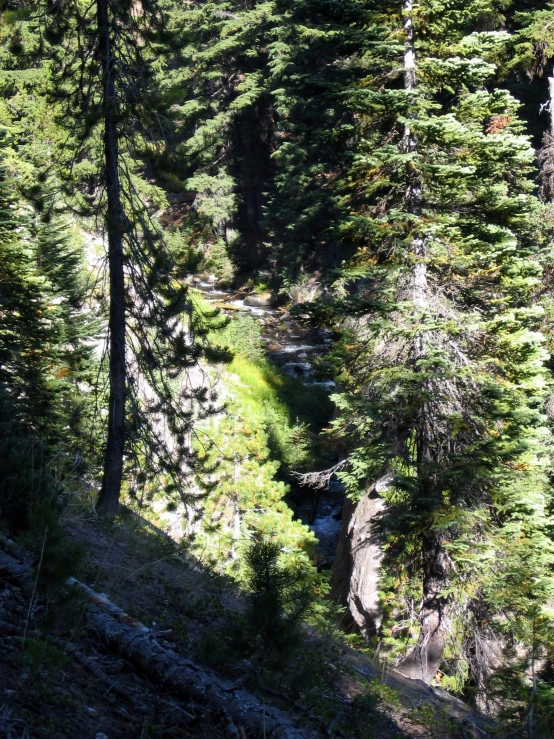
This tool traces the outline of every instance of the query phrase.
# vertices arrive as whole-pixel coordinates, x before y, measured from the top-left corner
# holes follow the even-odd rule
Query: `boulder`
[[[379,584],[383,554],[382,544],[377,524],[386,507],[386,501],[379,495],[392,483],[392,474],[384,476],[371,486],[362,499],[356,503],[347,498],[343,507],[342,526],[337,551],[337,556],[332,568],[331,595],[335,601],[346,606],[347,610],[342,625],[347,630],[360,632],[365,638],[370,638],[378,632],[382,618],[379,596]]]
[[[277,295],[274,291],[257,294],[251,294],[247,296],[244,300],[244,304],[249,306],[256,307],[271,307],[276,305],[278,300]]]
[[[203,292],[208,293],[212,292],[214,289],[214,285],[205,282],[195,283],[196,290],[197,289]]]

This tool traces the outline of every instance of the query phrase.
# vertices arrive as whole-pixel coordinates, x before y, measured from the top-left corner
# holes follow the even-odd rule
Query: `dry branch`
[[[348,458],[341,461],[332,467],[325,470],[313,472],[305,473],[292,472],[291,475],[297,479],[301,486],[309,486],[316,489],[322,489],[328,487],[332,477],[335,473],[343,469],[349,463]]]

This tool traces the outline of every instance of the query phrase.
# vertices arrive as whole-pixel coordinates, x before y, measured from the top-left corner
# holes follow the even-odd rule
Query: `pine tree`
[[[196,364],[208,332],[206,317],[198,311],[185,286],[175,279],[175,267],[152,212],[166,201],[162,193],[138,175],[157,146],[164,146],[163,133],[158,141],[152,132],[159,131],[156,92],[153,83],[157,50],[167,48],[163,13],[155,6],[144,6],[139,13],[130,2],[99,0],[92,6],[56,7],[47,13],[46,35],[57,75],[52,75],[49,99],[59,125],[68,135],[56,150],[60,163],[57,176],[71,205],[84,217],[100,216],[107,239],[107,262],[109,278],[109,388],[107,434],[102,487],[97,507],[105,515],[112,518],[117,510],[123,476],[125,455],[131,468],[150,467],[167,489],[185,495],[195,463],[190,438],[195,418],[212,408],[215,396],[199,382],[191,383],[180,373]]]
[[[85,448],[90,444],[91,431],[94,425],[94,408],[100,394],[96,387],[100,365],[95,357],[95,347],[101,343],[102,324],[92,308],[86,305],[89,296],[87,275],[84,263],[82,241],[74,225],[52,205],[37,216],[32,229],[32,236],[35,242],[35,257],[37,270],[43,278],[42,294],[46,307],[49,325],[49,348],[50,360],[55,368],[54,377],[50,384],[50,392],[55,397],[54,412],[56,420],[51,443],[63,447],[67,455],[83,461],[75,469],[84,469]],[[95,460],[90,458],[88,462],[89,469]]]
[[[42,291],[43,281],[33,259],[33,251],[28,228],[28,219],[16,197],[14,183],[2,158],[0,162],[0,272],[1,276],[0,293],[2,319],[0,330],[0,380],[8,390],[14,400],[19,400],[25,409],[28,422],[39,437],[44,431],[44,425],[52,406],[53,399],[47,390],[49,333]],[[3,131],[2,147],[5,147],[6,135]]]
[[[174,61],[160,76],[160,84],[174,127],[172,141],[180,166],[171,161],[171,172],[162,156],[158,163],[159,173],[188,207],[185,218],[187,233],[195,243],[226,248],[239,272],[255,273],[277,285],[291,284],[308,271],[334,266],[350,252],[334,227],[342,214],[333,184],[344,169],[350,154],[354,118],[348,102],[356,81],[364,75],[365,28],[367,12],[358,2],[274,2],[233,4],[218,1],[169,9],[169,16],[182,45]]]
[[[246,630],[250,637],[249,647],[253,651],[258,648],[262,660],[267,659],[270,649],[281,653],[293,646],[299,635],[298,630],[299,625],[309,614],[314,600],[313,585],[305,573],[283,564],[280,560],[280,547],[276,542],[269,540],[260,540],[252,542],[245,553],[245,562],[247,573],[247,586],[249,590],[245,620]]]
[[[531,181],[533,154],[521,131],[517,102],[501,89],[487,90],[484,83],[496,74],[492,59],[506,36],[494,32],[495,10],[485,1],[461,4],[409,3],[389,13],[375,11],[371,40],[375,51],[363,87],[364,107],[360,109],[360,147],[342,190],[353,212],[346,230],[359,245],[356,257],[346,264],[336,286],[347,320],[346,392],[336,398],[343,413],[335,428],[354,445],[349,471],[341,475],[353,492],[392,473],[392,481],[382,493],[387,505],[380,524],[386,546],[381,590],[387,622],[381,633],[397,649],[407,642],[396,654],[401,671],[431,681],[447,652],[471,663],[471,646],[486,634],[506,630],[505,614],[521,625],[537,600],[545,606],[551,589],[550,492],[547,475],[550,440],[543,409],[548,378],[542,364],[546,358],[538,328],[542,311],[530,301],[541,275],[530,226],[537,208]],[[530,561],[542,587],[524,595]],[[393,82],[401,72],[404,78],[404,90]],[[485,666],[472,662],[473,678]],[[414,603],[416,622],[409,615]]]
[[[69,481],[69,476],[82,473],[82,451],[89,408],[88,397],[78,399],[93,367],[90,344],[95,323],[82,309],[81,267],[77,252],[70,245],[66,234],[67,224],[41,224],[37,239],[36,226],[38,215],[16,192],[16,183],[3,160],[9,141],[5,133],[0,151],[0,311],[2,318],[0,329],[0,402],[2,409],[2,442],[0,450],[2,477],[0,488],[0,516],[14,531],[30,528],[45,539],[45,527],[50,533],[45,551],[48,557],[60,542],[57,521],[62,501],[62,488],[53,476]]]

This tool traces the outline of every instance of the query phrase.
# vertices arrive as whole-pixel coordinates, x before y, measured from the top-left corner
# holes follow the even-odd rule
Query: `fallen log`
[[[266,703],[230,680],[226,679],[169,649],[161,646],[153,636],[148,628],[111,603],[105,595],[97,593],[78,581],[71,579],[70,584],[85,594],[90,600],[92,605],[87,614],[88,623],[98,636],[105,647],[126,659],[151,681],[182,697],[195,699],[219,709],[239,727],[243,726],[262,736],[277,739],[311,739],[317,736],[312,730],[297,727],[286,713]]]
[[[77,589],[91,601],[85,617],[89,626],[109,650],[116,653],[128,661],[151,681],[188,700],[192,698],[221,712],[228,719],[230,736],[245,737],[244,729],[264,737],[278,739],[315,739],[319,734],[306,728],[298,728],[285,712],[265,702],[229,679],[220,676],[158,643],[149,628],[135,619],[109,600],[105,594],[97,592],[73,578],[69,578],[66,585]],[[32,569],[28,563],[22,563],[12,551],[0,552],[0,577],[28,585]],[[64,642],[64,649],[78,660],[77,649]],[[9,549],[4,538],[0,543],[2,549]]]

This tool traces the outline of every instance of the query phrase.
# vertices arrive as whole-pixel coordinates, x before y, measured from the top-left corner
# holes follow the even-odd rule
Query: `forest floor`
[[[237,737],[241,739],[274,736],[269,720],[260,731],[231,719],[228,711],[210,700],[209,692],[202,698],[156,684],[129,660],[108,649],[86,621],[90,604],[76,588],[58,599],[37,598],[33,587],[30,593],[0,565],[0,737],[10,739],[69,737],[76,739],[105,739],[163,737],[167,739]],[[82,511],[65,517],[64,526],[72,539],[84,545],[87,552],[82,579],[93,591],[101,592],[133,618],[148,627],[148,638],[197,664],[210,675],[243,684],[248,664],[222,656],[216,634],[245,607],[232,585],[192,560],[159,530],[135,514],[124,516],[116,525],[106,526]],[[392,671],[380,672],[367,657],[306,627],[302,637],[301,657],[296,656],[284,681],[271,666],[245,683],[255,700],[288,714],[300,737],[336,736],[363,739],[488,737],[486,721],[455,699]],[[296,669],[323,678],[310,689],[292,689]]]

